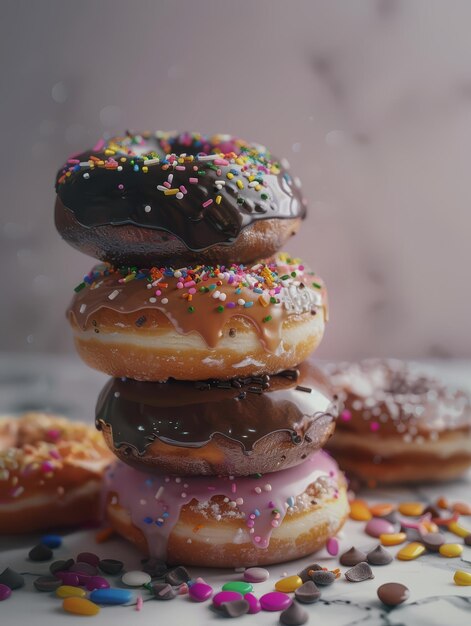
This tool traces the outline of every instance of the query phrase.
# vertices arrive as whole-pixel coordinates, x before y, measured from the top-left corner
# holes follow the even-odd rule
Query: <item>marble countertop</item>
[[[326,623],[330,626],[352,626],[360,623],[369,626],[462,626],[471,624],[471,587],[458,587],[453,582],[453,574],[458,568],[471,572],[471,547],[466,547],[461,557],[450,560],[431,553],[409,562],[395,560],[388,566],[374,568],[375,579],[359,583],[348,583],[343,576],[330,587],[324,588],[320,602],[305,607],[309,615],[308,624]],[[30,409],[47,408],[77,418],[92,421],[94,401],[106,377],[85,367],[75,358],[40,356],[34,359],[4,354],[0,359],[0,413],[18,412]],[[168,603],[146,602],[138,614],[133,606],[104,608],[93,622],[99,626],[112,622],[117,626],[135,622],[143,625],[175,623],[179,626],[186,621],[194,626],[201,626],[219,622],[221,618],[210,609],[208,603],[195,605],[184,595]],[[36,592],[32,585],[34,575],[26,575],[26,588],[15,592],[11,598],[0,606],[0,623],[4,626],[12,626],[34,622],[36,626],[64,624],[65,619],[58,600]],[[443,485],[429,485],[411,488],[365,490],[356,495],[370,502],[422,501],[430,504],[444,494],[449,501],[469,501],[471,497],[471,474],[461,480]],[[138,568],[139,556],[133,548],[120,539],[114,539],[95,548],[93,530],[66,534],[63,547],[55,552],[56,559],[85,550],[98,552],[102,558],[121,558],[129,569]],[[9,566],[20,571],[35,574],[48,573],[48,564],[27,562],[26,554],[37,538],[29,537],[0,537],[0,571]],[[331,569],[338,567],[338,559],[331,557],[323,550],[311,558],[270,567],[270,580],[255,586],[257,596],[273,589],[273,584],[283,575],[296,573],[309,563],[316,562]],[[426,362],[423,367],[438,372],[446,381],[471,388],[471,362],[467,361]],[[384,582],[401,582],[410,589],[410,600],[395,609],[387,609],[377,600],[376,589]],[[364,523],[348,520],[339,538],[342,552],[353,545],[366,552],[378,543],[363,532]],[[191,575],[201,576],[217,590],[223,583],[241,576],[232,570],[192,570]],[[278,624],[278,613],[261,613],[253,616],[244,616],[238,620],[247,626]],[[463,524],[471,527],[471,520],[463,519]],[[446,539],[462,542],[451,534]],[[397,547],[389,549],[394,554],[398,551]]]

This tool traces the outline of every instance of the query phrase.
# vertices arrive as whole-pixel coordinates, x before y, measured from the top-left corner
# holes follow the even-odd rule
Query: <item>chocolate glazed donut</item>
[[[55,216],[56,226],[62,237],[75,248],[96,258],[116,264],[137,264],[246,263],[274,254],[298,228],[306,213],[305,203],[300,190],[300,184],[265,148],[225,135],[206,137],[195,134],[155,133],[112,138],[69,160],[57,174]]]
[[[156,470],[182,475],[247,475],[272,472],[302,463],[308,455],[322,447],[333,432],[337,415],[337,404],[327,380],[313,365],[306,361],[296,370],[290,370],[277,375],[235,379],[231,381],[209,381],[191,382],[170,380],[166,383],[140,382],[129,379],[112,379],[106,384],[99,397],[96,409],[96,427],[103,431],[106,442],[117,457],[134,467],[148,471]]]

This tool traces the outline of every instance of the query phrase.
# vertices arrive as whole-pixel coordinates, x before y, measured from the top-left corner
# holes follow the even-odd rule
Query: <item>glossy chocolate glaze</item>
[[[296,370],[288,371],[277,375],[227,381],[213,381],[191,382],[170,380],[164,383],[140,382],[129,379],[112,379],[106,384],[99,397],[96,409],[96,425],[99,430],[106,425],[110,426],[115,447],[129,447],[143,455],[148,447],[156,439],[172,445],[184,447],[203,447],[217,434],[240,444],[248,454],[252,451],[257,442],[275,432],[287,432],[296,446],[317,437],[316,422],[322,423],[322,430],[326,431],[329,423],[337,417],[337,406],[325,377],[310,362],[305,362]]]
[[[58,173],[56,181],[56,192],[65,210],[70,211],[84,228],[112,225],[116,226],[131,225],[146,229],[155,229],[179,238],[192,251],[201,251],[216,245],[232,245],[244,228],[260,220],[275,218],[286,219],[305,218],[306,208],[297,179],[293,179],[286,169],[263,148],[226,135],[208,137],[186,133],[179,134],[157,133],[113,138],[69,160]],[[58,229],[66,225],[56,211]]]

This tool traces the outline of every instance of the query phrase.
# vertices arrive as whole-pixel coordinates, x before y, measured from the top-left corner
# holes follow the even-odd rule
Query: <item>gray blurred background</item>
[[[1,202],[0,251],[0,350],[23,353],[72,353],[72,344],[64,313],[73,288],[94,262],[65,245],[53,226],[54,175],[69,154],[89,147],[100,135],[132,130],[172,129],[231,133],[268,145],[276,155],[287,157],[303,182],[310,207],[309,219],[287,250],[302,257],[328,282],[332,319],[319,355],[325,358],[355,358],[371,354],[423,358],[434,356],[471,356],[470,312],[471,149],[471,5],[470,1],[398,0],[282,0],[159,0],[1,1],[0,38],[2,155],[0,173]]]

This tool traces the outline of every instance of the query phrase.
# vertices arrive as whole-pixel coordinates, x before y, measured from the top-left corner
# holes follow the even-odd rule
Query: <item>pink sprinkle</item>
[[[193,287],[197,284],[196,283],[194,280],[190,280],[192,281],[189,281],[185,283],[185,287]]]
[[[341,419],[344,421],[350,421],[352,417],[352,415],[350,411],[348,410],[344,410],[341,414]]]
[[[246,523],[247,527],[249,528],[253,528],[255,524],[254,520],[249,519]]]
[[[194,287],[189,289],[189,294],[194,295],[196,293],[196,289]]]
[[[184,595],[188,593],[189,589],[187,583],[182,583],[179,588],[178,591],[178,595]]]
[[[339,549],[339,545],[338,540],[334,537],[332,537],[328,539],[326,544],[326,548],[328,552],[331,556],[336,556],[338,553]]]
[[[304,265],[299,265],[298,268],[301,272],[302,271],[305,269]]]
[[[51,462],[47,461],[44,461],[41,465],[41,471],[45,473],[53,471],[54,468]]]
[[[223,159],[214,159],[214,161],[213,161],[215,165],[220,165],[225,166],[229,165],[229,162],[227,160]]]
[[[232,483],[231,486],[231,491],[232,493],[236,493],[237,488],[236,483]]]
[[[59,450],[53,449],[51,450],[50,450],[49,454],[52,458],[56,459],[60,459],[61,457],[61,456],[58,451]]]
[[[270,508],[275,508],[275,503],[273,501],[269,501],[268,506]]]
[[[271,522],[271,526],[274,528],[278,527],[278,522],[276,520],[272,520]]]
[[[206,201],[202,203],[203,208],[205,208],[209,206],[213,203],[213,200],[211,199],[210,199],[206,200]]]
[[[136,600],[136,611],[141,611],[143,607],[143,600],[142,596],[139,595]]]
[[[257,536],[254,537],[254,541],[257,543],[260,543],[261,541],[261,537],[257,535]]]
[[[171,184],[167,181],[165,181],[164,183],[163,181],[163,186],[165,186],[167,188],[171,188]]]
[[[55,441],[60,438],[60,431],[56,429],[51,429],[47,431],[46,432],[46,436],[48,440]]]
[[[185,186],[183,185],[182,184],[179,188],[182,193],[186,194],[187,192],[187,190]]]
[[[174,168],[179,171],[184,171],[185,169],[185,167],[183,165],[179,165]]]
[[[155,295],[160,296],[162,294],[161,290],[156,290]]]
[[[92,149],[92,151],[99,151],[104,147],[105,143],[104,139],[99,139],[98,141]]]
[[[379,430],[380,426],[380,425],[378,422],[374,421],[370,423],[370,429],[372,432],[376,432]]]
[[[182,282],[178,282],[176,286],[177,286],[177,289],[182,289],[184,286]]]
[[[77,159],[71,158],[67,160],[67,163],[72,164],[78,164],[81,162]]]
[[[190,183],[193,184],[197,184],[198,182],[198,178],[190,177],[189,180]]]
[[[118,187],[119,190],[123,190],[124,189],[124,185],[123,184],[119,184]]]

